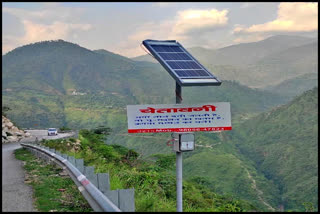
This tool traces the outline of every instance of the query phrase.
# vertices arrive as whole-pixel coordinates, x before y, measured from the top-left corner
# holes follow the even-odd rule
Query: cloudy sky
[[[90,3],[82,2],[55,3],[51,2],[43,3],[39,2],[31,3],[15,3],[7,2],[2,4],[2,55],[20,46],[40,41],[62,39],[92,50],[105,49],[129,57],[139,56],[145,54],[140,45],[144,39],[151,39],[162,40],[173,39],[178,41],[187,48],[198,46],[214,49],[245,42],[255,42],[274,35],[298,35],[310,37],[317,37],[318,23],[318,3],[306,2],[297,3],[293,2],[264,2],[257,3],[239,2],[204,2],[196,3],[190,2],[180,3],[140,2],[136,3],[124,2],[94,2]]]

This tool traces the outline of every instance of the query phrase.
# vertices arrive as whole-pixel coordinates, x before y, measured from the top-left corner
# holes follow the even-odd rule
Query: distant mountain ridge
[[[316,73],[307,73],[309,74],[304,74],[294,78],[286,80],[276,85],[272,85],[268,87],[264,88],[264,90],[279,94],[285,95],[291,97],[293,97],[303,93],[304,91],[311,90],[313,87],[318,86],[318,74]]]
[[[268,38],[261,41],[249,43],[244,43],[236,45],[229,46],[224,48],[217,49],[217,57],[219,57],[215,64],[230,64],[235,65],[252,64],[265,57],[269,55],[289,48],[296,47],[317,41],[317,39],[312,39],[304,37],[297,36],[278,35],[272,36]]]
[[[293,47],[296,47],[310,43],[317,42],[317,38],[312,38],[297,36],[280,35],[276,35],[263,40],[257,42],[245,43],[238,44],[225,47],[217,49],[210,49],[201,47],[197,47],[187,48],[190,52],[194,54],[200,61],[212,64],[220,65],[221,64],[234,65],[251,64],[268,55],[277,52]],[[147,55],[143,55],[131,58],[131,59],[139,61],[147,61],[156,62],[151,56]],[[207,62],[204,58],[213,60],[211,62]]]
[[[196,57],[208,70],[223,80],[234,80],[244,85],[254,88],[264,88],[269,86],[278,84],[283,81],[308,73],[317,73],[318,67],[318,39],[298,36],[279,35],[270,37],[261,41],[249,43],[244,43],[213,50],[199,47],[189,48],[190,53]],[[131,59],[135,60],[143,60],[157,62],[148,55],[139,56]]]

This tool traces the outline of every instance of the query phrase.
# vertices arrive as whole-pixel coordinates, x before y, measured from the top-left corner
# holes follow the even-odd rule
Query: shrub
[[[98,147],[96,152],[101,155],[108,160],[113,160],[117,159],[117,155],[116,154],[111,146],[103,145],[99,145],[99,147]]]
[[[109,146],[112,146],[115,150],[116,151],[121,155],[125,156],[128,152],[128,149],[125,147],[121,145],[113,144]]]
[[[76,139],[74,138],[69,138],[69,141],[75,143],[76,141]]]
[[[157,158],[156,162],[156,166],[158,166],[160,170],[169,170],[174,168],[175,166],[175,162],[176,158],[174,154],[156,154],[152,156]]]
[[[64,131],[70,131],[72,129],[65,126],[63,126],[60,128],[58,129],[63,132]]]
[[[134,151],[135,150],[130,149],[125,156],[126,159],[132,161],[137,159],[139,155],[140,154]]]
[[[95,134],[104,135],[109,135],[110,131],[111,133],[111,128],[110,128],[103,126],[98,126],[97,128],[93,129],[93,131]]]

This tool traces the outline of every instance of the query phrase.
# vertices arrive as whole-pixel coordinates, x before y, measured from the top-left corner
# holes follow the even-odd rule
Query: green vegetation
[[[173,103],[175,98],[174,89],[174,81],[160,65],[147,62],[136,62],[127,58],[103,50],[92,51],[71,43],[60,40],[58,41],[48,41],[27,45],[16,49],[3,56],[3,103],[12,109],[7,115],[22,127],[37,128],[66,126],[73,129],[92,128],[102,124],[113,128],[114,117],[125,118],[126,105],[135,104],[156,104]],[[185,88],[183,92],[184,103],[188,103],[232,101],[232,115],[252,113],[264,111],[271,107],[281,104],[287,101],[286,97],[267,92],[255,90],[231,81],[223,81],[222,87],[201,87]]]
[[[255,168],[253,162],[243,157],[238,151],[233,142],[226,139],[224,133],[204,133],[196,132],[196,149],[191,152],[187,152],[183,154],[183,177],[188,180],[193,180],[195,175],[208,181],[204,185],[217,193],[225,195],[231,195],[237,198],[243,199],[248,201],[261,210],[269,211],[268,207],[262,202],[264,201],[277,210],[280,195],[279,191],[272,181],[267,179],[264,175]],[[153,159],[153,155],[159,153],[166,155],[172,154],[172,148],[166,146],[166,142],[171,138],[169,133],[139,134],[119,134],[111,133],[107,140],[108,145],[112,145],[115,141],[118,145],[122,145],[135,150],[141,154],[141,158],[146,159]],[[263,200],[259,200],[257,196],[260,190],[263,192],[262,198]],[[257,189],[251,188],[255,181]]]
[[[62,177],[58,174],[63,171],[62,169],[52,165],[48,165],[43,161],[34,157],[28,150],[23,148],[15,150],[14,154],[17,159],[24,162],[24,168],[27,172],[27,178],[25,182],[31,185],[33,188],[35,203],[37,210],[41,212],[89,212],[93,211],[87,202],[81,194],[71,178],[69,177]]]
[[[229,139],[236,143],[237,146],[243,155],[254,161],[254,166],[269,179],[273,181],[280,191],[281,198],[280,203],[284,206],[286,210],[301,211],[305,211],[304,204],[311,203],[316,211],[318,208],[318,120],[318,88],[314,88],[295,98],[292,102],[266,113],[261,114],[244,122],[240,128],[234,127],[235,132],[230,133]]]
[[[67,131],[71,131],[72,129],[68,127],[64,126],[63,126],[59,128],[59,131],[63,132]]]
[[[111,189],[134,188],[135,192],[136,211],[165,212],[176,210],[176,204],[175,177],[172,171],[174,167],[175,158],[171,155],[156,154],[151,157],[152,160],[141,160],[138,153],[131,149],[118,145],[106,145],[103,141],[108,131],[105,127],[91,130],[81,130],[79,134],[79,140],[72,138],[68,140],[47,140],[42,143],[47,146],[55,149],[63,153],[84,159],[85,165],[95,167],[96,173],[109,172],[110,178]],[[256,210],[256,208],[245,201],[237,199],[231,196],[222,196],[215,193],[203,185],[198,181],[193,181],[184,181],[183,187],[184,201],[184,211],[194,212],[207,211],[239,212]]]
[[[305,210],[303,204],[310,202],[316,211],[318,206],[317,197],[318,143],[318,125],[317,114],[318,104],[317,87],[298,97],[290,103],[261,114],[252,114],[233,124],[233,130],[219,134],[205,133],[197,133],[196,138],[196,151],[184,154],[184,178],[193,179],[192,175],[200,176],[206,180],[205,185],[219,193],[230,194],[249,201],[261,209],[267,208],[259,198],[259,191],[263,192],[261,198],[275,209],[283,206],[286,211],[290,210],[301,211]],[[164,144],[171,136],[165,133],[159,134],[143,134],[135,135],[114,133],[108,137],[108,144],[115,142],[136,150],[145,157],[157,153],[170,154],[171,150]],[[257,190],[251,187],[255,183]]]

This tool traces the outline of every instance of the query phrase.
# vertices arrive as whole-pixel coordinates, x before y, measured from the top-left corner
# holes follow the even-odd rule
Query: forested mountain
[[[9,105],[16,106],[13,111],[7,113],[22,126],[30,127],[31,125],[40,123],[44,127],[50,124],[56,126],[68,125],[77,128],[84,128],[88,125],[88,121],[70,116],[79,114],[85,117],[84,111],[91,111],[90,115],[94,114],[92,110],[97,108],[103,111],[110,111],[104,107],[110,108],[114,107],[124,108],[129,104],[174,103],[175,82],[160,65],[147,62],[136,62],[122,56],[103,50],[91,51],[78,45],[60,40],[35,43],[18,48],[3,56],[2,74],[3,78],[3,102]],[[185,103],[204,102],[233,101],[233,114],[263,111],[270,107],[286,102],[286,97],[251,89],[234,82],[224,81],[221,87],[196,87],[183,89],[183,98]],[[100,116],[96,115],[94,118],[99,121]],[[22,107],[24,102],[28,107]]]
[[[303,211],[303,204],[311,202],[317,210],[318,204],[318,87],[304,93],[289,103],[280,107],[276,108],[269,112],[263,113],[253,118],[246,121],[240,125],[235,125],[234,132],[228,133],[231,141],[235,143],[243,155],[254,161],[256,168],[265,175],[268,179],[273,180],[280,190],[281,199],[285,209],[288,210]]]
[[[11,88],[12,90],[24,87],[28,89],[34,89],[47,92],[53,94],[68,94],[68,91],[73,89],[78,90],[84,90],[87,92],[91,91],[106,90],[125,93],[125,88],[112,86],[111,82],[116,85],[119,81],[123,81],[123,75],[134,69],[134,63],[123,57],[121,58],[114,54],[108,56],[94,52],[74,44],[60,40],[61,41],[49,41],[23,46],[12,51],[3,56],[3,77],[6,81],[3,82],[3,88]],[[109,75],[113,76],[112,80]]]

